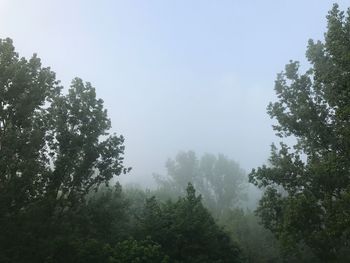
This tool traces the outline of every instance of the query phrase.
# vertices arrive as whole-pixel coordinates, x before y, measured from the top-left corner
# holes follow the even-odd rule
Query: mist
[[[34,53],[40,58],[43,67],[50,67],[66,94],[77,88],[88,90],[102,100],[111,122],[110,135],[115,134],[121,157],[112,156],[121,163],[111,178],[117,189],[96,187],[96,196],[86,189],[93,207],[105,197],[116,206],[131,209],[111,216],[123,220],[124,212],[138,218],[147,205],[159,208],[160,214],[167,210],[160,204],[168,199],[181,207],[201,194],[203,205],[215,222],[228,230],[233,241],[241,246],[247,262],[256,262],[250,249],[262,250],[261,244],[268,243],[271,250],[265,258],[282,260],[284,253],[278,246],[274,219],[256,216],[259,212],[258,203],[263,194],[281,198],[297,195],[307,189],[306,184],[291,190],[285,181],[278,182],[270,167],[283,167],[282,157],[289,158],[286,163],[296,165],[303,172],[309,161],[325,153],[320,150],[309,158],[307,144],[292,148],[300,142],[305,142],[303,126],[318,130],[310,124],[315,116],[329,116],[320,108],[318,114],[299,115],[311,121],[302,123],[283,122],[289,115],[283,111],[294,104],[288,104],[287,87],[296,88],[303,79],[297,77],[318,62],[312,57],[329,47],[316,41],[330,41],[326,30],[332,30],[326,17],[334,1],[225,1],[163,1],[159,0],[143,1],[88,1],[0,0],[0,39],[11,38],[20,57],[30,58]],[[314,260],[313,241],[293,236],[297,246],[304,248],[303,261]],[[310,91],[308,105],[295,95],[300,107],[291,112],[297,114],[302,107],[308,109],[317,104]],[[237,187],[237,197],[227,197],[227,184]],[[212,179],[219,173],[236,173],[239,177]],[[279,138],[272,127],[277,124],[283,126],[285,134]],[[248,239],[243,238],[237,229],[244,229],[246,221],[249,228]],[[310,83],[299,85],[311,87],[318,75],[306,73]],[[340,10],[347,10],[349,1],[338,1]],[[310,143],[311,150],[322,148],[319,141]],[[277,101],[282,103],[270,108],[270,117],[267,111],[268,103]],[[288,170],[284,175],[303,177]],[[338,152],[327,144],[327,152]],[[291,262],[298,262],[298,257],[293,254]],[[167,208],[179,212],[174,204]],[[323,107],[330,107],[326,97]],[[60,196],[64,196],[64,190],[57,190]],[[98,140],[109,137],[102,133]],[[334,17],[341,20],[345,13]],[[132,227],[124,226],[132,234]],[[285,153],[293,148],[291,156]],[[293,206],[304,204],[299,200]],[[274,152],[271,144],[278,145]],[[327,195],[322,192],[316,199]],[[0,130],[5,127],[0,120]],[[144,229],[139,232],[146,237]],[[124,230],[116,231],[122,236]],[[261,233],[261,238],[256,238],[257,233]],[[306,195],[305,200],[314,199]],[[324,134],[331,133],[325,128]],[[271,178],[263,178],[270,173]],[[109,240],[105,244],[115,244]],[[293,217],[286,213],[285,218]],[[334,258],[330,252],[327,257]],[[275,85],[281,88],[275,91]],[[287,145],[280,145],[281,140]],[[121,136],[125,139],[123,146]]]
[[[2,37],[12,37],[19,53],[27,57],[34,53],[39,53],[44,65],[50,65],[64,85],[69,86],[71,79],[78,76],[96,87],[98,96],[103,99],[112,123],[112,131],[123,135],[126,140],[125,162],[133,170],[119,179],[123,182],[133,182],[149,187],[153,185],[152,173],[164,173],[166,160],[175,156],[179,151],[193,150],[199,154],[210,153],[222,153],[237,161],[248,173],[252,168],[267,162],[270,144],[278,141],[271,127],[273,123],[266,113],[267,104],[274,99],[274,83],[276,76],[290,59],[302,61],[305,66],[305,49],[309,38],[321,39],[326,25],[325,16],[333,1],[293,1],[281,3],[270,1],[222,1],[218,3],[204,1],[149,1],[102,1],[98,3],[82,1],[24,1],[1,1],[0,18],[0,33]]]

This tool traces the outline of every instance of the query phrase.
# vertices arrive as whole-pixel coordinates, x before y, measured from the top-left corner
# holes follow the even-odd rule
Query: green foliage
[[[93,263],[97,262],[116,263],[122,263],[126,262],[135,263],[165,263],[169,262],[169,258],[162,252],[159,245],[149,239],[140,241],[129,239],[118,242],[113,246],[96,239],[77,239],[73,237],[70,239],[65,238],[58,240],[56,240],[54,245],[55,249],[54,253],[51,256],[47,257],[45,262],[49,263],[58,262],[81,263]]]
[[[122,136],[109,135],[107,131],[111,126],[110,121],[107,117],[107,112],[103,107],[103,101],[100,99],[96,99],[95,89],[88,83],[84,84],[81,79],[74,79],[68,94],[55,97],[51,106],[48,110],[48,116],[49,129],[47,133],[47,144],[49,147],[48,153],[55,168],[50,176],[49,185],[50,192],[66,203],[73,204],[76,200],[80,201],[90,190],[95,189],[103,182],[107,183],[114,175],[118,175],[126,171],[122,164],[124,147],[122,144],[124,140]],[[100,136],[104,136],[106,139],[102,141]]]
[[[48,68],[42,68],[39,58],[35,55],[28,61],[24,58],[19,58],[10,39],[0,40],[0,233],[0,246],[2,250],[1,256],[4,262],[43,262],[44,251],[49,251],[50,241],[63,229],[68,229],[68,219],[72,218],[84,203],[85,196],[91,191],[98,188],[102,183],[108,184],[113,175],[118,175],[129,170],[123,167],[123,136],[108,135],[110,123],[102,100],[96,98],[95,90],[90,84],[78,79],[73,80],[67,95],[63,95],[53,72]]]
[[[40,60],[35,54],[28,62],[25,58],[20,58],[15,51],[11,39],[0,40],[0,205],[0,214],[9,216],[19,212],[26,205],[44,194],[46,179],[50,172],[47,167],[48,156],[43,152],[45,145],[45,137],[47,129],[44,118],[44,107],[45,103],[49,103],[59,92],[60,88],[55,78],[55,74],[48,68],[42,68]]]
[[[165,263],[170,262],[169,257],[164,254],[161,250],[161,246],[158,244],[148,239],[142,241],[130,240],[126,240],[121,242],[117,244],[114,250],[113,258],[108,262],[115,263],[122,263],[126,262],[135,263]]]
[[[324,42],[310,40],[306,55],[312,67],[302,75],[299,71],[299,62],[292,62],[287,65],[284,72],[278,74],[275,86],[278,101],[268,106],[268,112],[271,117],[276,119],[278,123],[274,127],[278,136],[282,137],[294,136],[298,143],[292,148],[281,142],[280,149],[273,146],[270,160],[271,166],[262,166],[250,174],[250,180],[257,185],[266,189],[257,212],[261,217],[265,226],[273,231],[282,242],[287,250],[292,251],[302,244],[311,247],[320,259],[328,262],[336,260],[340,262],[339,251],[348,249],[350,236],[350,224],[349,220],[350,208],[349,202],[350,188],[350,89],[350,8],[346,14],[340,11],[335,4],[327,16],[328,22],[328,29],[326,33]]]
[[[221,154],[217,156],[210,154],[205,154],[198,160],[194,152],[191,151],[187,152],[180,152],[174,160],[170,159],[166,162],[167,174],[165,178],[158,175],[155,177],[159,187],[156,195],[175,199],[179,196],[185,195],[183,190],[190,181],[203,197],[203,202],[210,210],[217,217],[221,216],[225,209],[237,207],[239,203],[244,197],[244,190],[246,186],[245,176],[244,172],[235,161],[229,159]]]
[[[241,209],[228,210],[220,221],[220,223],[224,225],[226,230],[230,233],[232,238],[239,244],[245,257],[247,262],[282,262],[282,257],[280,256],[278,243],[271,232],[260,225],[256,217],[253,213],[249,211],[245,211]]]
[[[247,262],[291,262],[299,263],[302,262],[318,262],[308,247],[304,246],[300,246],[300,250],[298,254],[288,254],[284,253],[284,249],[280,244],[271,231],[263,227],[255,214],[249,210],[245,211],[241,209],[228,210],[221,219],[220,222],[230,234],[231,238],[239,244],[242,249],[242,252]]]
[[[187,188],[187,193],[186,197],[180,198],[174,203],[169,201],[161,206],[154,197],[147,199],[142,217],[140,219],[140,225],[139,225],[141,236],[149,236],[155,241],[161,245],[167,255],[175,262],[234,262],[241,262],[241,253],[237,246],[232,242],[230,238],[216,223],[208,211],[201,203],[201,196],[196,196],[194,188],[190,183]]]
[[[98,192],[90,195],[85,205],[80,208],[78,212],[73,215],[75,216],[69,219],[76,225],[77,233],[81,236],[87,238],[93,238],[106,243],[113,244],[128,238],[131,226],[130,223],[129,202],[122,193],[121,186],[118,184],[112,188],[108,187],[101,188]]]
[[[187,196],[175,203],[159,204],[155,198],[148,198],[144,204],[143,200],[149,195],[138,191],[129,191],[124,195],[118,183],[114,188],[101,186],[109,183],[112,177],[128,171],[123,165],[123,137],[108,134],[111,124],[103,105],[103,101],[96,98],[95,90],[90,83],[84,83],[81,79],[75,78],[66,95],[62,94],[59,82],[55,80],[55,74],[47,68],[42,68],[39,60],[35,55],[29,61],[18,57],[10,39],[0,40],[0,230],[0,262],[7,262],[155,262],[238,262],[240,253],[236,245],[232,244],[228,236],[217,226],[209,213],[202,205],[200,197],[196,196],[194,188],[190,185]],[[126,195],[132,199],[127,201]]]

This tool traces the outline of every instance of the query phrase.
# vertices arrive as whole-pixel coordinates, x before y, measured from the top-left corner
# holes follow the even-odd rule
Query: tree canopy
[[[42,67],[40,60],[35,53],[29,61],[21,57],[16,53],[11,39],[0,40],[0,224],[1,232],[0,243],[3,251],[8,250],[11,260],[26,247],[20,245],[16,246],[16,242],[28,242],[41,232],[46,235],[44,222],[49,221],[59,223],[61,219],[68,211],[79,207],[88,193],[103,183],[107,184],[114,175],[118,175],[129,170],[123,166],[123,136],[109,135],[108,131],[111,125],[101,99],[97,99],[95,90],[90,83],[85,83],[79,78],[74,79],[66,95],[62,94],[62,89],[55,77],[55,73],[48,68]]]
[[[174,159],[169,159],[166,164],[167,172],[166,177],[158,175],[155,176],[160,192],[177,197],[184,194],[183,190],[190,181],[202,196],[203,202],[215,216],[220,216],[226,210],[238,206],[245,196],[244,190],[247,185],[245,177],[245,172],[240,167],[238,163],[221,154],[216,156],[212,154],[204,154],[199,160],[194,151],[179,152]]]
[[[323,42],[309,40],[306,55],[310,68],[303,72],[298,61],[290,61],[275,81],[276,102],[271,102],[266,109],[275,122],[274,129],[281,142],[278,146],[272,145],[269,163],[251,171],[248,180],[264,191],[255,213],[240,206],[245,198],[246,175],[236,162],[223,155],[206,154],[198,158],[194,152],[181,152],[166,163],[167,176],[155,175],[158,188],[154,190],[132,189],[122,190],[120,183],[110,185],[113,178],[129,171],[124,164],[124,136],[110,133],[111,123],[102,100],[97,98],[95,88],[88,82],[75,77],[66,93],[52,70],[43,66],[35,53],[28,61],[16,52],[11,39],[0,39],[0,262],[53,262],[172,263],[278,262],[348,262],[350,253],[350,18],[350,7],[345,13],[335,4],[327,16],[328,25]],[[286,142],[289,137],[294,138],[294,145]]]
[[[113,188],[109,184],[112,178],[130,170],[123,165],[124,145],[124,137],[109,133],[111,124],[102,100],[97,98],[95,90],[90,83],[75,77],[66,95],[50,69],[42,67],[39,58],[35,55],[28,61],[24,58],[19,58],[10,39],[0,40],[0,248],[0,262],[108,262],[112,263],[133,262],[152,262],[156,263],[177,262],[242,262],[241,250],[214,220],[191,185],[187,186],[187,195],[176,202],[162,203],[144,193],[127,198],[118,182]]]
[[[201,262],[241,262],[243,259],[240,250],[236,244],[230,239],[229,235],[218,226],[209,212],[203,205],[201,201],[201,195],[197,196],[193,185],[189,183],[186,189],[186,193],[185,197],[178,198],[176,202],[169,201],[163,205],[158,203],[155,197],[147,199],[142,216],[140,216],[140,225],[139,230],[142,236],[149,236],[161,245],[166,253],[170,258],[176,262],[186,262],[190,263]]]
[[[324,42],[309,40],[306,56],[312,68],[301,74],[299,62],[293,61],[286,65],[285,70],[276,77],[275,89],[278,100],[267,107],[269,115],[277,120],[277,124],[273,127],[279,137],[284,138],[290,136],[296,138],[297,142],[293,147],[281,142],[280,147],[272,146],[269,166],[263,166],[253,170],[250,175],[250,181],[266,190],[257,211],[266,227],[273,231],[282,241],[286,248],[290,249],[301,244],[305,244],[313,249],[320,259],[327,261],[338,259],[344,250],[348,249],[350,236],[350,80],[350,9],[345,13],[335,4],[327,16],[328,24]]]

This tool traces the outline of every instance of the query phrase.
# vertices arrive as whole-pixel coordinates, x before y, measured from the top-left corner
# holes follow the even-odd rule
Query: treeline
[[[241,262],[251,258],[258,258],[256,253],[251,254],[252,246],[243,247],[239,245],[247,237],[234,232],[242,226],[232,224],[232,212],[244,198],[244,189],[247,184],[244,173],[235,162],[223,156],[205,155],[198,161],[194,152],[181,153],[167,163],[168,174],[164,177],[156,175],[159,188],[152,192],[139,189],[128,189],[122,191],[120,185],[108,186],[112,177],[128,172],[129,168],[123,166],[123,137],[107,133],[111,125],[101,99],[96,99],[95,88],[79,79],[74,79],[67,94],[62,94],[62,88],[50,69],[42,67],[39,59],[35,54],[29,61],[18,56],[10,39],[0,40],[0,97],[1,101],[0,122],[0,262]],[[230,227],[224,229],[224,218]],[[241,210],[237,210],[240,216],[246,216]],[[196,196],[195,187],[202,194]],[[245,251],[250,251],[250,257]]]
[[[158,202],[155,197],[143,198],[138,202],[136,197],[125,198],[118,186],[108,186],[113,176],[128,172],[129,168],[123,166],[123,137],[108,133],[111,125],[102,101],[96,98],[95,90],[90,83],[85,83],[80,79],[74,79],[67,94],[62,94],[62,88],[50,68],[44,68],[35,54],[29,61],[18,56],[10,39],[0,40],[0,226],[0,262],[242,262],[242,254],[238,246],[216,222],[201,202],[201,197],[196,195],[194,187],[190,184],[186,188],[186,195],[174,201]]]
[[[281,245],[271,231],[265,228],[261,225],[261,221],[251,209],[256,209],[257,205],[252,202],[252,189],[249,189],[249,185],[247,175],[240,167],[238,163],[221,154],[217,155],[209,154],[205,154],[199,157],[192,151],[187,152],[179,152],[174,159],[169,159],[166,163],[166,175],[154,174],[158,186],[153,190],[143,190],[139,187],[131,186],[125,186],[124,193],[128,196],[130,200],[138,200],[137,196],[149,197],[156,196],[158,200],[164,203],[170,200],[177,200],[179,196],[185,196],[186,182],[190,181],[201,196],[202,202],[216,221],[225,231],[235,243],[240,246],[243,262],[306,262],[315,261],[316,259],[310,248],[304,245],[301,250],[288,248],[289,251]],[[259,198],[261,194],[254,198]]]
[[[88,198],[86,202],[75,209],[68,210],[59,218],[47,220],[48,214],[33,214],[27,216],[26,221],[20,222],[21,229],[18,222],[12,222],[13,227],[6,232],[7,242],[2,240],[1,262],[150,262],[242,262],[243,258],[240,250],[223,229],[217,225],[209,213],[201,203],[201,198],[195,194],[193,186],[189,183],[186,196],[174,202],[169,201],[165,203],[158,202],[154,197],[141,196],[130,199],[123,194],[119,185],[102,189]]]
[[[101,99],[97,99],[95,89],[78,78],[74,79],[66,95],[50,68],[42,67],[40,59],[35,55],[27,61],[16,53],[11,39],[0,39],[0,262],[225,262],[348,262],[350,252],[350,14],[339,10],[335,4],[327,16],[328,24],[324,42],[309,40],[306,55],[311,67],[301,74],[298,62],[291,61],[277,77],[275,84],[277,101],[268,105],[268,114],[277,121],[273,128],[281,139],[292,136],[296,139],[296,145],[272,145],[269,163],[251,171],[248,176],[249,182],[260,188],[263,194],[254,213],[245,207],[248,183],[246,175],[236,162],[224,156],[207,154],[198,158],[194,152],[182,152],[166,163],[167,175],[155,175],[158,188],[153,191],[127,187],[122,190],[119,184],[111,185],[111,178],[131,170],[123,164],[124,152],[124,137],[109,133],[111,124]]]

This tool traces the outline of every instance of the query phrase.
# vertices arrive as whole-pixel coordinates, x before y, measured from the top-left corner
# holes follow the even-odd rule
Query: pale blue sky
[[[36,51],[45,65],[50,66],[57,73],[57,77],[67,86],[72,78],[78,76],[96,86],[98,96],[103,98],[112,121],[114,131],[126,137],[126,164],[134,168],[129,176],[132,181],[144,182],[154,172],[163,172],[165,159],[173,156],[180,150],[194,150],[198,152],[223,153],[236,160],[248,171],[252,168],[265,162],[269,155],[269,145],[276,139],[271,128],[271,121],[266,113],[266,104],[274,99],[273,88],[276,75],[290,59],[299,60],[306,65],[304,57],[308,38],[322,39],[326,28],[326,15],[333,2],[324,0],[257,1],[200,1],[180,0],[138,1],[94,1],[0,0],[0,38],[11,37],[20,55],[28,57]],[[337,1],[344,10],[350,5],[350,1]]]

